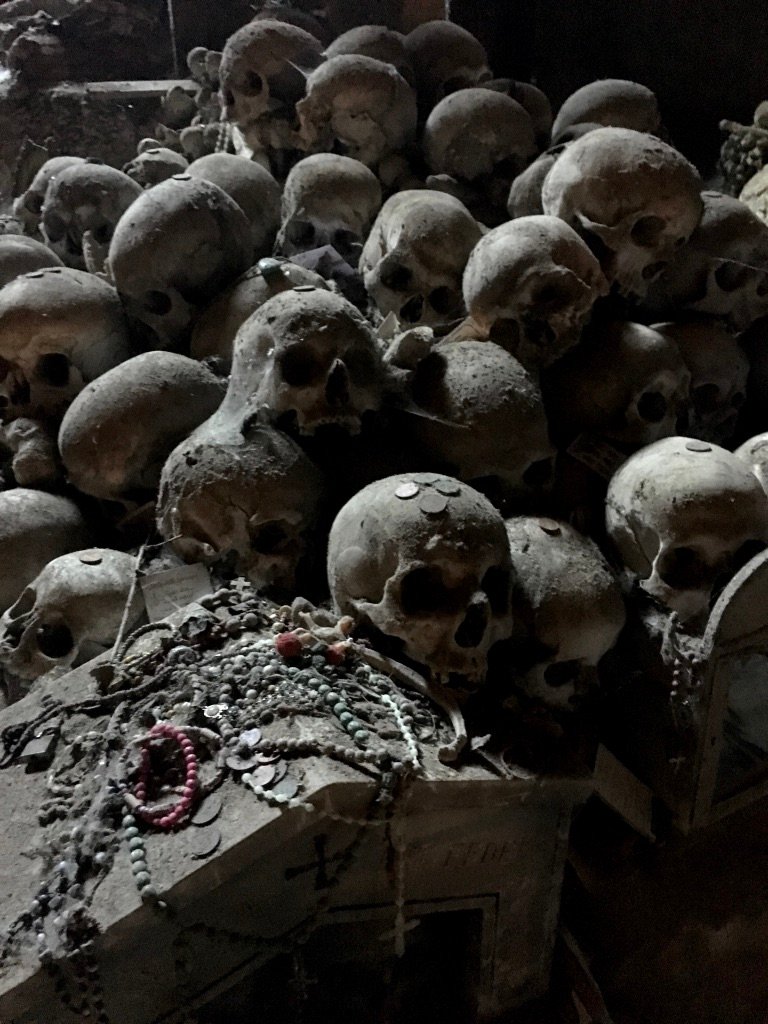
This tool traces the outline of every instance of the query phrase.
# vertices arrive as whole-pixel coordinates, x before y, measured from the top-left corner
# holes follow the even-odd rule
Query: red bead
[[[337,643],[328,646],[325,652],[325,658],[327,662],[333,665],[340,665],[345,661],[347,653],[346,646],[342,643]]]
[[[300,639],[295,632],[286,632],[277,635],[275,641],[276,652],[286,659],[298,657],[303,651],[303,646]]]
[[[182,793],[183,797],[190,801],[193,796],[197,787],[188,785],[183,788]]]

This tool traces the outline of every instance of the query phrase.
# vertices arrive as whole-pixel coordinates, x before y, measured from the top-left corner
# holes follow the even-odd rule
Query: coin
[[[272,785],[276,784],[286,776],[287,768],[285,761],[280,761],[274,764],[275,774],[272,781]]]
[[[81,563],[88,565],[99,565],[102,561],[102,555],[92,552],[83,552],[78,555],[78,557]]]
[[[193,859],[205,859],[211,856],[219,847],[222,840],[222,836],[219,830],[211,828],[200,831],[194,834],[194,839],[191,845],[190,854]]]
[[[537,521],[539,526],[542,531],[551,536],[558,536],[561,532],[561,528],[559,523],[552,519],[546,518],[542,518]]]
[[[272,789],[273,794],[285,797],[291,799],[296,796],[299,790],[299,782],[292,776],[286,775]]]
[[[241,754],[234,753],[228,756],[225,762],[227,767],[234,771],[242,772],[247,771],[260,765],[258,754],[254,752]]]
[[[213,794],[204,800],[191,819],[191,824],[200,827],[208,825],[215,821],[218,817],[222,808],[222,797],[218,794]]]
[[[277,752],[258,751],[258,763],[263,764],[273,764],[281,760],[281,754]]]
[[[419,509],[426,514],[433,515],[437,515],[443,513],[447,509],[448,503],[447,499],[443,496],[433,492],[424,495],[419,502]]]
[[[420,488],[415,482],[411,481],[400,484],[396,489],[395,495],[402,500],[407,500],[418,495]]]
[[[696,452],[703,453],[712,451],[711,445],[701,441],[694,440],[687,442],[686,449],[692,452]]]
[[[250,785],[255,786],[268,787],[273,781],[275,777],[275,769],[273,765],[257,765],[251,775]]]
[[[439,492],[440,494],[448,496],[458,496],[461,492],[460,485],[451,481],[440,481],[435,484],[435,490]]]
[[[249,749],[250,749],[258,745],[262,737],[262,731],[255,727],[254,728],[247,730],[240,734],[238,746],[243,745]]]

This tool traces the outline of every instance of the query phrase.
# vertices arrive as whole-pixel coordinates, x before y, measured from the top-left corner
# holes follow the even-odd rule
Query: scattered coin
[[[296,796],[299,790],[299,782],[292,776],[286,775],[272,788],[271,792],[277,795],[283,796],[291,799]]]
[[[424,494],[419,503],[420,510],[426,514],[433,515],[444,513],[448,505],[446,497],[434,492]]]
[[[196,832],[191,846],[190,853],[193,859],[205,859],[211,856],[220,846],[222,839],[222,835],[218,829],[212,828]]]
[[[461,492],[460,485],[451,481],[438,481],[435,485],[435,490],[439,492],[440,494],[448,496],[458,496]]]
[[[405,500],[410,499],[418,495],[420,488],[415,482],[410,481],[401,484],[397,487],[395,493],[398,498]]]
[[[273,784],[274,784],[280,781],[286,776],[287,768],[285,761],[280,761],[274,764],[275,774],[273,780]]]
[[[268,787],[273,781],[275,777],[275,769],[273,765],[257,765],[251,774],[251,786],[257,786]]]
[[[541,518],[537,521],[539,526],[542,531],[551,536],[558,536],[561,532],[561,528],[559,523],[553,519],[545,518]]]
[[[260,766],[258,755],[256,752],[250,752],[242,755],[235,753],[228,756],[225,762],[227,767],[234,771],[242,772],[251,770]]]
[[[258,751],[258,762],[261,764],[273,764],[281,760],[281,754],[277,752]]]
[[[222,808],[222,797],[218,794],[213,794],[204,800],[191,819],[191,824],[200,827],[208,825],[215,821],[218,817]]]
[[[687,442],[686,449],[692,452],[698,452],[703,453],[712,451],[711,445],[701,441],[694,440]]]

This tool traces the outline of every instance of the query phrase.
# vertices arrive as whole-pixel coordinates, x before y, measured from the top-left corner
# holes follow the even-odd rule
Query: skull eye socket
[[[240,84],[239,89],[244,95],[253,96],[259,95],[263,90],[264,86],[262,78],[259,74],[253,71],[247,71],[244,75]]]
[[[70,654],[74,647],[74,639],[71,632],[67,626],[63,624],[41,626],[36,633],[37,646],[42,654],[51,659],[60,659]]]
[[[290,540],[289,536],[280,524],[275,522],[253,526],[249,526],[249,530],[252,550],[264,555],[275,554],[286,548]]]
[[[695,409],[699,414],[713,413],[717,408],[720,400],[720,392],[718,386],[713,383],[707,383],[694,388],[691,394],[692,401]]]
[[[493,324],[490,330],[489,335],[490,340],[498,344],[509,351],[514,352],[519,345],[521,336],[520,327],[516,320],[509,318],[499,318]]]
[[[35,601],[35,593],[31,590],[25,590],[15,604],[6,613],[7,617],[11,619],[17,619],[30,613],[34,607]]]
[[[752,273],[751,268],[742,265],[734,262],[724,262],[714,271],[714,277],[717,284],[723,291],[729,292],[734,291],[744,286]]]
[[[296,220],[291,222],[286,233],[288,239],[293,245],[300,246],[309,246],[313,244],[315,240],[315,229],[312,223],[307,221]]]
[[[333,234],[331,242],[334,248],[340,253],[350,252],[356,246],[360,249],[360,239],[353,231],[346,229],[337,229]]]
[[[440,287],[431,291],[428,297],[428,302],[437,313],[443,315],[449,315],[457,306],[457,295],[453,290],[447,287]]]
[[[70,363],[66,355],[59,353],[50,353],[40,357],[36,365],[35,374],[48,385],[54,387],[65,387],[69,381]]]
[[[382,274],[381,281],[383,286],[393,291],[403,291],[409,286],[412,277],[411,272],[407,267],[400,265],[396,265],[389,268]]]
[[[637,403],[637,411],[640,418],[649,423],[658,423],[662,421],[667,413],[668,405],[666,398],[659,392],[653,391],[643,393]]]
[[[53,213],[48,213],[43,218],[43,225],[46,236],[50,242],[55,242],[60,241],[67,233],[68,227],[61,217]]]
[[[534,302],[537,307],[546,307],[549,311],[553,311],[563,309],[571,303],[573,297],[570,290],[562,285],[553,282],[546,284],[539,290],[534,299]]]
[[[668,265],[667,261],[658,261],[645,266],[642,271],[642,278],[646,281],[650,281],[662,274]]]
[[[28,194],[24,200],[24,208],[29,212],[39,217],[43,204],[43,196],[36,194]]]
[[[561,688],[575,683],[580,673],[580,664],[578,660],[570,660],[552,664],[546,667],[544,671],[544,680],[547,686],[555,688]]]
[[[481,587],[488,597],[492,612],[496,615],[502,615],[506,613],[509,605],[510,583],[510,577],[507,571],[499,567],[492,567],[485,574],[482,580]]]
[[[166,293],[159,291],[153,290],[147,292],[144,297],[143,306],[146,311],[155,315],[163,316],[170,312],[172,305],[172,300]]]
[[[400,594],[400,603],[406,615],[423,616],[447,609],[450,604],[450,594],[443,582],[440,570],[434,567],[421,567],[411,571],[402,579]]]
[[[650,248],[654,247],[658,244],[659,239],[665,228],[666,222],[662,218],[655,216],[647,216],[639,219],[633,226],[630,233],[633,240],[639,247]]]
[[[683,590],[700,588],[710,583],[712,578],[712,570],[696,551],[688,547],[682,546],[673,549],[665,554],[662,559],[662,563],[659,569],[659,576],[664,583],[674,589]]]
[[[92,230],[91,234],[94,241],[101,245],[104,245],[110,242],[113,232],[111,226],[107,223],[105,223]]]
[[[553,471],[553,458],[546,458],[532,463],[527,467],[522,476],[522,480],[527,486],[534,487],[540,487],[546,485],[552,479]]]
[[[292,387],[305,387],[317,382],[322,378],[323,368],[319,360],[309,348],[304,346],[291,347],[280,356],[280,369],[284,382]]]
[[[424,308],[424,301],[421,295],[417,295],[413,297],[401,307],[399,314],[400,319],[408,323],[415,323],[419,322],[423,314]]]

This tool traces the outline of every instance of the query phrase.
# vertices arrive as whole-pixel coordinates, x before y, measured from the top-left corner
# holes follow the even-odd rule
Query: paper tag
[[[627,459],[626,455],[604,440],[588,434],[584,433],[578,436],[567,449],[568,454],[605,479],[610,480],[615,473]]]
[[[150,621],[158,621],[185,607],[189,604],[212,592],[211,580],[207,569],[201,564],[195,563],[147,575],[141,579],[141,587]]]
[[[649,839],[656,840],[652,830],[653,795],[651,790],[641,782],[604,746],[600,745],[598,749],[595,771],[595,792],[610,807],[617,812],[622,819],[640,834]]]

